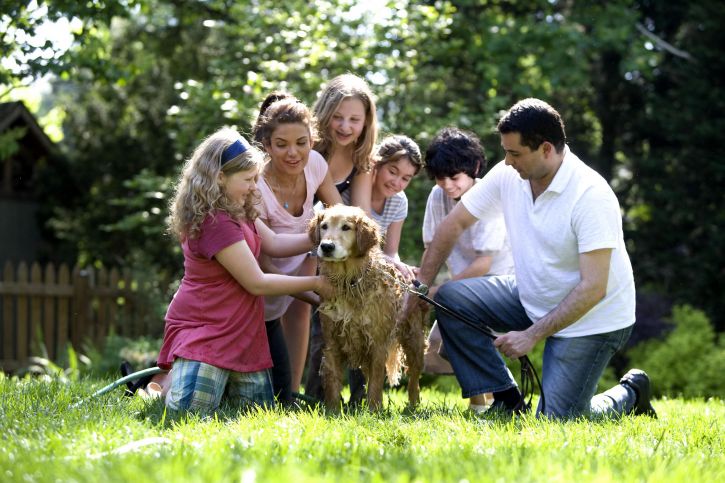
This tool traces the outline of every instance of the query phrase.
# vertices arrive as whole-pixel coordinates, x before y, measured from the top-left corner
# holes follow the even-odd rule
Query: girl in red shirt
[[[166,397],[166,405],[171,409],[190,409],[208,411],[217,408],[223,396],[232,398],[241,405],[252,404],[273,405],[274,398],[269,372],[272,365],[265,329],[263,295],[278,295],[309,291],[326,291],[329,287],[325,279],[318,276],[290,276],[262,273],[257,260],[261,252],[276,257],[286,257],[310,251],[311,243],[306,234],[277,235],[257,219],[256,205],[259,197],[256,186],[265,158],[233,129],[223,128],[204,140],[186,163],[171,206],[170,229],[180,240],[184,255],[184,278],[167,311],[164,339],[158,359],[159,368],[174,370],[170,373],[171,381]]]

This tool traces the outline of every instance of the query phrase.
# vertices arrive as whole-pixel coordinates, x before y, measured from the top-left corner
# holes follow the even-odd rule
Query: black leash
[[[415,294],[420,298],[448,315],[461,321],[470,327],[482,333],[493,340],[497,339],[497,337],[492,329],[486,325],[475,322],[463,315],[435,301],[427,296],[428,291],[428,287],[417,280],[412,280],[416,290],[409,289],[410,292]],[[518,358],[521,365],[521,391],[525,401],[528,396],[526,403],[530,408],[534,392],[534,382],[538,386],[540,394],[542,413],[545,407],[545,398],[543,388],[538,375],[530,360],[526,354]]]

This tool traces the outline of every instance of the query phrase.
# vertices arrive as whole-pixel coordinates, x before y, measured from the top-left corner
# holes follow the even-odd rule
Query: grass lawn
[[[377,415],[364,412],[331,416],[316,408],[300,411],[260,410],[245,414],[227,409],[208,419],[192,415],[173,419],[164,413],[162,403],[122,397],[121,388],[74,408],[69,407],[106,384],[108,380],[90,379],[67,383],[40,379],[11,379],[0,375],[0,482],[63,481],[112,482],[243,481],[368,481],[391,482],[426,481],[653,481],[725,481],[725,458],[723,448],[725,405],[722,400],[694,401],[675,399],[654,401],[660,419],[626,417],[618,422],[548,422],[526,417],[513,421],[492,421],[467,413],[459,395],[424,387],[421,408],[407,412],[402,391],[389,391],[385,399],[386,409]]]

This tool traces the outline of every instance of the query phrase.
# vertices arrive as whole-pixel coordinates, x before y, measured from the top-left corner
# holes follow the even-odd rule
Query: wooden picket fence
[[[51,263],[42,268],[37,262],[29,266],[24,262],[19,263],[16,268],[8,261],[4,267],[0,281],[0,338],[0,370],[10,372],[26,366],[29,356],[42,355],[42,346],[50,360],[56,360],[66,354],[68,342],[78,351],[86,341],[98,345],[112,331],[117,334],[130,337],[136,337],[148,334],[148,311],[139,300],[137,288],[128,271],[74,267],[72,270],[63,263],[57,268]]]

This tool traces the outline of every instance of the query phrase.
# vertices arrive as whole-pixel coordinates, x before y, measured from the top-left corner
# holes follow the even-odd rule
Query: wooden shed
[[[37,218],[39,202],[35,193],[35,183],[37,170],[46,163],[52,162],[52,155],[55,151],[54,145],[22,102],[0,103],[0,137],[7,138],[2,142],[7,146],[10,142],[7,137],[13,132],[20,137],[13,136],[17,149],[10,150],[11,154],[0,157],[0,267],[6,261],[20,262],[25,261],[29,262],[37,259],[38,249],[42,241]]]

